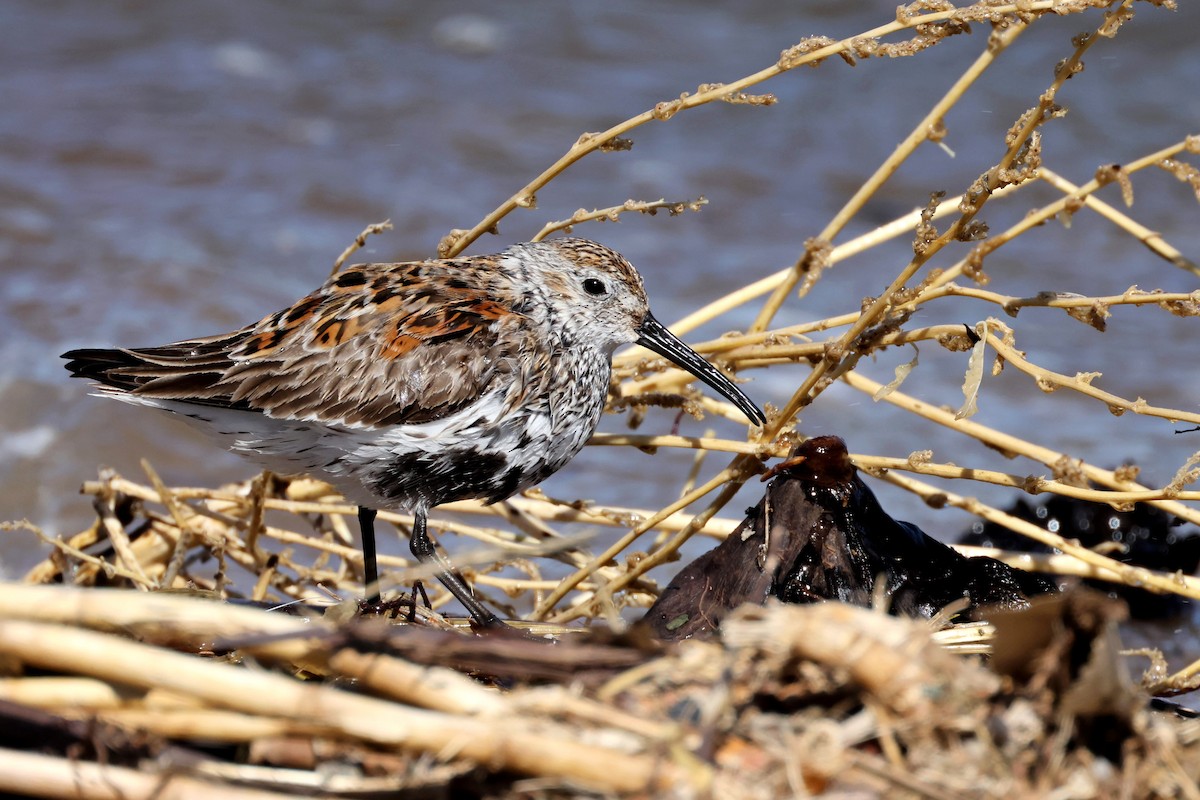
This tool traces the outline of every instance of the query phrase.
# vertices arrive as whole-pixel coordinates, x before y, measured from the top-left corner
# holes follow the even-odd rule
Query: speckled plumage
[[[640,276],[622,255],[582,238],[516,245],[497,255],[395,264],[366,264],[347,268],[296,304],[232,333],[149,348],[72,351],[63,355],[72,374],[100,382],[100,394],[177,413],[240,454],[279,474],[309,473],[327,480],[364,508],[402,508],[417,515],[423,532],[425,512],[434,505],[472,497],[495,502],[540,482],[574,458],[595,429],[606,398],[614,349],[636,341],[667,357],[723,393],[756,422],[764,420],[758,408],[727,379],[658,324],[650,314]]]

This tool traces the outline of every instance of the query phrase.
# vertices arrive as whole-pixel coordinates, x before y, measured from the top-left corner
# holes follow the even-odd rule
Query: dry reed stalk
[[[1126,504],[1125,492],[1132,493],[1135,501],[1141,493],[1161,494],[1164,499],[1147,498],[1143,502],[1194,524],[1200,524],[1200,511],[1170,498],[1164,490],[1153,490],[1116,471],[1094,466],[1080,460],[1072,461],[1068,455],[966,419],[957,419],[954,413],[942,408],[936,408],[915,398],[898,391],[894,391],[880,398],[938,424],[955,429],[1002,452],[1015,454],[1040,463],[1050,469],[1062,472],[1065,479],[1076,480],[1080,477],[1100,485],[1117,489],[1109,496],[1105,491],[1091,498],[1103,502],[1110,502],[1106,497],[1111,496],[1111,502],[1117,505]],[[858,373],[851,373],[843,381],[857,390],[875,396],[883,385]],[[1064,465],[1069,462],[1070,470],[1064,472]],[[1038,489],[1040,485],[1035,484],[1029,488]]]
[[[244,742],[280,757],[306,742],[300,767],[284,769],[224,761],[175,747],[143,760],[139,770],[96,764],[86,758],[61,759],[0,752],[0,789],[44,796],[110,797],[98,782],[127,796],[144,796],[146,785],[160,786],[164,796],[192,797],[198,790],[233,797],[248,782],[273,790],[355,793],[444,785],[473,761],[492,771],[527,768],[549,787],[617,793],[731,791],[748,780],[776,797],[788,786],[815,791],[832,781],[861,788],[881,779],[881,766],[854,749],[861,742],[877,742],[896,774],[882,778],[882,787],[920,788],[928,796],[952,796],[957,780],[944,772],[946,762],[989,741],[982,725],[1002,731],[1011,700],[994,674],[941,648],[981,653],[992,635],[987,625],[965,626],[930,637],[927,625],[836,604],[746,609],[731,618],[725,643],[688,642],[617,676],[589,697],[562,686],[496,692],[473,686],[488,705],[444,714],[423,711],[256,667],[139,644],[124,638],[179,627],[173,643],[241,639],[250,647],[297,649],[286,639],[240,635],[296,622],[258,609],[237,609],[227,616],[214,601],[126,591],[83,591],[66,587],[12,587],[0,609],[0,650],[9,664],[23,663],[53,672],[65,691],[47,699],[62,706],[63,717],[89,723],[101,741],[120,742],[108,726],[172,741]],[[1179,736],[1181,727],[1134,740],[1116,781],[1156,780],[1176,788],[1189,785],[1188,751],[1145,751],[1160,735]],[[446,774],[389,760],[389,777],[323,773],[312,766],[340,753],[356,759],[405,758],[402,753],[427,752],[449,761]],[[981,785],[1012,778],[1007,755],[957,760],[961,780]],[[1061,760],[1043,765],[1044,776],[1060,783],[1088,765],[1062,743]],[[845,693],[863,705],[856,714],[844,700],[811,709],[786,710],[797,698]],[[316,635],[308,659],[333,663],[347,651]],[[130,687],[113,694],[90,715],[75,706],[73,692],[84,698],[114,686]],[[353,654],[367,674],[378,668],[373,654]],[[1049,727],[1029,747],[1056,747]],[[697,708],[697,719],[679,718],[680,708]],[[395,673],[378,671],[379,686],[390,684]],[[106,632],[80,630],[76,625],[101,625]],[[96,609],[80,601],[90,596],[100,600]],[[73,789],[64,789],[63,775],[74,777]],[[72,625],[28,620],[74,620]],[[374,749],[346,751],[357,742]],[[205,606],[212,629],[203,630]],[[775,696],[761,707],[754,698]],[[259,789],[246,796],[272,796]]]
[[[625,201],[623,205],[591,210],[579,209],[569,219],[549,222],[544,225],[529,241],[540,241],[552,233],[558,232],[571,233],[575,225],[595,221],[618,221],[622,213],[637,212],[653,216],[660,210],[665,210],[673,217],[687,210],[697,212],[709,202],[702,197],[692,201],[668,201],[661,199],[654,201],[636,201],[632,199]]]
[[[106,682],[88,678],[65,677],[0,678],[0,700],[38,708],[58,708],[69,707],[84,711],[117,707],[125,701],[129,694]]]
[[[389,219],[379,223],[371,224],[364,228],[356,238],[339,256],[335,261],[330,273],[331,276],[337,273],[354,252],[365,247],[367,238],[372,235],[378,235],[394,228]]]
[[[722,623],[723,638],[733,647],[754,648],[783,663],[803,658],[847,670],[851,680],[898,714],[930,714],[941,701],[961,711],[963,697],[982,699],[998,689],[995,677],[965,666],[963,661],[936,646],[928,634],[928,629],[922,622],[904,621],[899,624],[881,612],[835,603],[810,606],[774,605],[762,610],[747,608]]]
[[[1200,268],[1195,263],[1184,257],[1181,252],[1163,240],[1161,234],[1142,225],[1117,209],[1100,199],[1083,187],[1077,186],[1043,165],[1039,171],[1039,179],[1045,181],[1071,198],[1081,198],[1087,208],[1093,210],[1124,230],[1166,261],[1200,277]]]
[[[15,795],[74,800],[209,800],[215,796],[226,800],[290,800],[295,794],[245,788],[225,782],[208,781],[181,774],[162,773],[107,765],[70,758],[61,758],[14,750],[0,750],[0,761],[4,766],[0,786]]]
[[[341,737],[379,746],[427,753],[443,758],[461,758],[499,770],[572,781],[606,791],[627,792],[672,786],[692,778],[666,761],[578,741],[576,730],[544,722],[536,725],[508,716],[458,716],[413,708],[323,685],[307,684],[286,676],[255,671],[66,626],[0,618],[0,653],[23,664],[145,688],[163,688],[196,698],[214,707],[262,717],[278,717],[331,730]]]
[[[57,711],[66,719],[95,720],[129,730],[149,733],[166,739],[217,742],[227,744],[250,744],[264,739],[277,737],[316,738],[329,738],[338,735],[338,730],[334,727],[275,717],[218,710],[188,708],[172,709],[127,707],[114,709],[101,709],[93,714],[81,714],[75,709],[58,707]]]

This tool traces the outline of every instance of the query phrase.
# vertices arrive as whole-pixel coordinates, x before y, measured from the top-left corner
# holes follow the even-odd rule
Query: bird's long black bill
[[[648,313],[639,330],[638,344],[668,359],[726,397],[752,421],[760,425],[765,424],[766,418],[763,412],[731,381],[698,353],[676,337]]]

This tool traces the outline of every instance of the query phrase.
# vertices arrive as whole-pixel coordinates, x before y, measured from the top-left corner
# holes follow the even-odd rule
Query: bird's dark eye
[[[583,285],[584,290],[589,294],[595,296],[600,296],[607,293],[607,288],[604,282],[595,278],[589,278],[584,280]]]

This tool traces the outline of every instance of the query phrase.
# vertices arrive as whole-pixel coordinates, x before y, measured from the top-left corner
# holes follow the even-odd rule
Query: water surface
[[[212,485],[251,474],[251,469],[168,420],[87,396],[83,383],[68,380],[57,355],[70,347],[152,344],[231,329],[294,301],[322,280],[336,256],[367,223],[391,218],[396,231],[370,240],[364,259],[425,258],[450,228],[468,227],[562,154],[581,132],[599,130],[703,83],[733,80],[771,64],[781,50],[810,35],[848,36],[892,19],[895,3],[744,3],[526,2],[519,5],[355,2],[66,2],[11,0],[0,6],[0,262],[0,519],[28,517],[52,533],[72,534],[89,524],[90,507],[74,490],[102,464],[138,478],[138,459],[149,458],[169,483]],[[513,215],[471,252],[491,252],[583,207],[615,205],[629,198],[709,198],[703,213],[579,229],[626,253],[643,270],[657,315],[666,321],[791,262],[984,45],[981,28],[914,59],[799,69],[761,88],[780,100],[770,109],[715,104],[636,131],[632,152],[592,156],[540,194],[538,210]],[[1045,163],[1080,184],[1102,163],[1121,163],[1198,131],[1200,54],[1191,37],[1200,24],[1195,3],[1176,13],[1137,4],[1137,16],[1115,42],[1101,41],[1060,97],[1070,114],[1045,128]],[[1027,34],[948,116],[947,150],[927,146],[879,194],[845,235],[857,234],[925,202],[932,190],[957,193],[1001,154],[1004,131],[1050,82],[1054,63],[1069,54],[1071,36],[1099,21],[1094,15],[1049,20]],[[1050,369],[1102,371],[1108,392],[1195,411],[1200,391],[1194,344],[1197,321],[1128,307],[1116,309],[1104,335],[1056,313],[1027,309],[1019,319],[1019,345]],[[1010,369],[987,385],[978,420],[1102,465],[1135,458],[1150,483],[1164,483],[1200,442],[1163,421],[1104,415],[1090,401],[1042,393]],[[1198,283],[1092,215],[1079,214],[1070,229],[1053,224],[989,260],[994,290],[1019,296],[1050,290],[1110,295],[1130,286],[1192,292]],[[931,448],[937,459],[1042,474],[836,385],[803,415],[803,432],[843,434],[852,451],[900,456]],[[656,508],[668,501],[690,461],[690,454],[643,455],[592,448],[545,486],[552,494]],[[911,254],[907,237],[834,269],[811,296],[784,308],[781,325],[847,311],[883,289]],[[1136,177],[1134,215],[1195,260],[1200,256],[1200,211],[1190,191],[1157,169]],[[926,348],[909,389],[929,402],[958,406],[963,357]],[[936,512],[896,490],[877,486],[889,510],[949,539],[971,521],[959,512]],[[798,366],[755,375],[747,390],[758,400],[781,404],[807,372]],[[1055,194],[1039,188],[1017,202],[989,206],[983,217],[998,231]],[[975,322],[998,309],[967,300],[927,311],[921,323]],[[26,536],[3,543],[4,568],[17,575],[40,555]],[[753,305],[688,337],[697,340],[750,323]],[[861,368],[884,382],[905,352]],[[641,430],[667,430],[673,418],[657,412]],[[686,432],[703,433],[706,423],[684,422]]]

